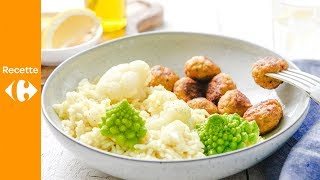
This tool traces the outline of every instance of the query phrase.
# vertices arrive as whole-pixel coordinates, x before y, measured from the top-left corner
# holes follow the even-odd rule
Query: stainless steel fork
[[[275,78],[281,80],[290,84],[307,92],[308,96],[313,99],[316,103],[320,105],[320,78],[316,76],[307,73],[294,69],[287,69],[289,70],[285,70],[278,73],[268,73],[266,74],[267,76]]]

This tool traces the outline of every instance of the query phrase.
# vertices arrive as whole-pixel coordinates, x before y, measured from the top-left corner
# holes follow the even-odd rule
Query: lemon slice
[[[53,48],[64,48],[69,47],[80,44],[88,40],[93,37],[100,25],[100,20],[93,11],[86,9],[74,9],[72,10],[65,11],[58,14],[50,20],[50,23],[48,23],[42,33],[42,37],[41,42],[42,48],[52,49]]]
[[[41,16],[41,33],[43,33],[43,32],[50,23],[53,18],[54,17],[58,14],[56,13],[42,13]]]

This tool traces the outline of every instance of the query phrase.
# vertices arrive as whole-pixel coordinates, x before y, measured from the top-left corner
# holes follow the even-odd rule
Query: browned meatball
[[[236,85],[233,81],[230,75],[223,73],[221,73],[217,75],[209,82],[208,87],[206,93],[206,98],[212,102],[216,104],[217,104],[222,95],[223,95],[229,90],[231,90],[236,89]]]
[[[213,77],[221,72],[221,71],[218,65],[212,62],[211,60],[204,56],[194,56],[185,63],[184,68],[185,75],[195,80],[199,81],[206,82],[212,79],[212,77]]]
[[[200,98],[196,98],[189,101],[187,103],[189,106],[190,107],[194,109],[205,109],[209,114],[213,114],[218,112],[216,105],[210,101],[203,97],[198,97]]]
[[[174,92],[178,98],[183,100],[186,102],[187,102],[192,99],[199,97],[201,97],[204,95],[203,90],[203,85],[196,81],[188,77],[184,77],[175,82],[173,93]]]
[[[284,60],[279,58],[273,57],[264,57],[259,60],[253,64],[252,69],[252,75],[256,83],[262,87],[268,89],[273,89],[278,87],[282,82],[283,81],[279,80],[267,76],[264,74],[269,73],[277,73],[283,70],[287,70],[288,68],[288,63]]]
[[[158,65],[151,67],[151,73],[152,75],[151,80],[149,84],[149,86],[156,86],[161,84],[162,85],[169,91],[173,91],[173,88],[176,81],[179,80],[179,76],[174,72],[168,68],[163,66]]]
[[[225,93],[220,99],[218,103],[218,112],[221,114],[228,113],[226,114],[231,114],[236,113],[242,116],[248,108],[252,106],[250,100],[242,93],[239,90],[235,89],[234,90],[230,90]]]
[[[273,99],[272,100],[268,100],[254,106],[248,109],[245,113],[243,117],[245,119],[249,121],[255,120],[257,123],[259,127],[260,131],[260,135],[263,135],[272,130],[277,126],[279,122],[283,115],[283,112],[282,107],[278,101]]]

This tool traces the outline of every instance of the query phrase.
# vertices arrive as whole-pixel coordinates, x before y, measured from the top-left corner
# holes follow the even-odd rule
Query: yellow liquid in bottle
[[[102,25],[105,33],[106,32],[110,32],[119,30],[125,27],[127,23],[125,5],[125,0],[86,0],[86,7],[94,11],[95,11],[96,15],[102,19]]]

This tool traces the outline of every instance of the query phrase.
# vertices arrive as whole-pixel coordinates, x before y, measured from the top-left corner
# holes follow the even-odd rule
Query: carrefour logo
[[[35,94],[37,91],[37,90],[28,80],[27,82],[23,80],[19,80],[16,84],[14,80],[8,87],[7,87],[5,91],[14,101],[17,100],[21,102],[27,101],[31,99]],[[28,94],[28,99],[25,98],[25,94]],[[26,89],[25,85],[26,83],[27,87]]]

